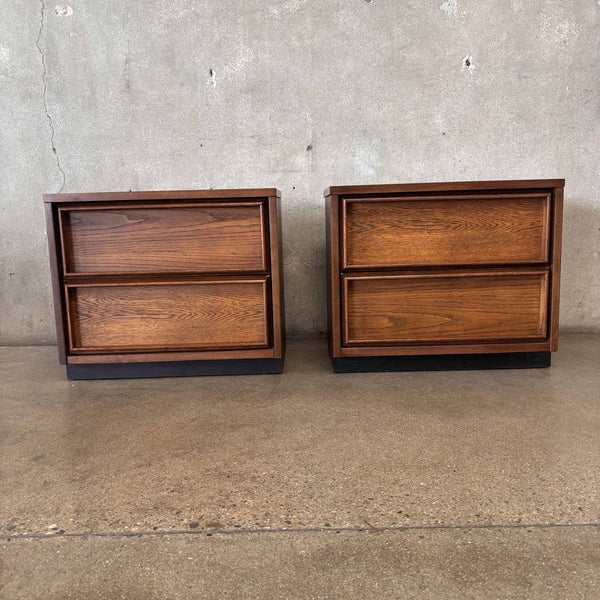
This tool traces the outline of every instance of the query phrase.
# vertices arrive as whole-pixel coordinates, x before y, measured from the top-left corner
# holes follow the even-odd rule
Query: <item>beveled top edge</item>
[[[389,184],[332,186],[324,189],[324,196],[344,194],[363,194],[396,193],[438,191],[483,190],[496,189],[555,188],[564,187],[566,179],[539,179],[535,180],[507,180],[485,181],[467,181],[420,183]]]
[[[173,200],[196,199],[238,199],[243,200],[251,198],[281,197],[281,192],[275,188],[253,188],[249,189],[223,189],[201,190],[172,190],[113,192],[72,193],[44,194],[43,199],[44,203],[61,202],[88,202],[146,200]]]

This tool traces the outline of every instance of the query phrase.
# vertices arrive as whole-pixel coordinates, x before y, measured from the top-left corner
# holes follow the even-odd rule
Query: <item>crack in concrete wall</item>
[[[58,170],[60,174],[62,181],[59,192],[63,191],[66,185],[66,175],[62,167],[55,143],[55,132],[52,118],[48,110],[47,97],[47,68],[45,54],[40,44],[43,33],[45,21],[45,4],[43,0],[40,0],[41,9],[40,20],[40,26],[36,42],[36,46],[40,54],[42,65],[42,76],[43,92],[42,96],[44,111],[49,125],[50,133],[51,148],[56,160]]]

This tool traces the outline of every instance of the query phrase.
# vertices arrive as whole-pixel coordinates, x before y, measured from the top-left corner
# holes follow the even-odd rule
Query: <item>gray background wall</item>
[[[102,191],[272,186],[282,189],[288,335],[320,335],[325,329],[324,188],[329,185],[479,179],[566,177],[561,320],[563,330],[600,331],[600,303],[599,4],[598,0],[168,0],[73,0],[63,5],[33,0],[1,0],[0,39],[0,343],[46,343],[55,340],[41,193],[60,191]]]

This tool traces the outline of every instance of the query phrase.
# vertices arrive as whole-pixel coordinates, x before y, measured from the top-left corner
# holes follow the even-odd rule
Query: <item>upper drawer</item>
[[[478,265],[489,264],[544,263],[548,261],[550,218],[550,195],[546,193],[522,193],[518,194],[423,196],[412,196],[392,198],[347,198],[342,201],[342,268],[354,269],[391,268],[414,266]]]
[[[260,201],[239,203],[184,203],[173,205],[114,204],[101,206],[73,205],[59,209],[65,274],[176,273],[215,273],[268,271],[268,258],[264,203]]]

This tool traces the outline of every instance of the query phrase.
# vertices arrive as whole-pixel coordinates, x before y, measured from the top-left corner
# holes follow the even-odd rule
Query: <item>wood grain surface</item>
[[[67,295],[71,353],[164,351],[170,350],[217,349],[248,347],[267,347],[270,341],[269,320],[268,276],[257,278],[176,283],[168,280],[161,283],[67,285]]]
[[[542,268],[535,270],[507,271],[450,271],[433,273],[380,275],[376,274],[342,275],[343,309],[343,344],[348,345],[371,344],[375,345],[470,341],[486,342],[508,340],[520,341],[545,339],[547,335],[548,270]]]
[[[548,259],[550,216],[550,195],[545,194],[454,196],[424,198],[406,197],[399,199],[345,199],[342,204],[342,251],[343,267],[348,269],[395,268],[414,266],[507,264],[522,263],[546,263]]]
[[[60,210],[65,274],[174,273],[191,272],[198,273],[265,272],[269,269],[268,250],[263,202],[202,204],[161,207],[129,206],[110,208],[83,207],[79,209],[70,206]]]

